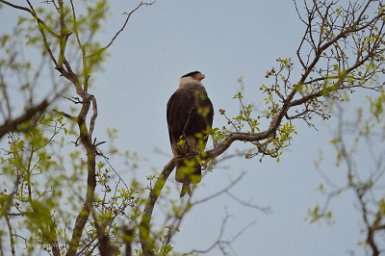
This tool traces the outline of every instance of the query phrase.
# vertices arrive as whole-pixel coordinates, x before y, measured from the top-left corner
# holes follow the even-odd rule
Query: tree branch
[[[2,3],[11,7],[17,9],[25,11],[29,13],[31,13],[31,10],[29,8],[22,6],[14,4],[4,0],[0,0],[0,3]]]
[[[46,99],[44,99],[38,104],[28,109],[22,114],[18,117],[12,120],[8,120],[3,123],[0,127],[0,139],[6,134],[10,132],[13,132],[18,131],[18,126],[30,120],[40,113],[40,114],[44,112],[50,104],[50,102]]]
[[[86,150],[87,160],[87,189],[85,198],[85,202],[83,206],[76,219],[74,227],[72,231],[72,237],[69,243],[69,248],[65,256],[74,256],[78,250],[82,235],[92,209],[92,205],[94,201],[94,197],[96,185],[96,149],[92,142],[91,137],[86,125],[85,118],[90,106],[90,102],[88,100],[88,104],[84,103],[82,108],[78,116],[77,120],[80,133],[80,139],[82,143]]]
[[[110,41],[106,45],[95,52],[88,56],[86,57],[92,57],[100,54],[109,48],[114,42],[117,38],[121,32],[123,32],[128,23],[129,20],[133,14],[137,11],[143,6],[149,6],[153,5],[156,1],[156,0],[154,1],[149,3],[141,1],[134,9],[127,13],[123,13],[127,15],[127,16],[122,26],[115,34]]]
[[[149,195],[146,201],[145,207],[143,211],[139,228],[139,236],[142,248],[143,254],[145,256],[154,256],[153,246],[154,248],[154,242],[151,237],[150,232],[150,224],[154,207],[169,176],[172,171],[176,165],[181,159],[177,157],[174,157],[165,165],[162,171],[154,185],[154,186],[150,191]]]

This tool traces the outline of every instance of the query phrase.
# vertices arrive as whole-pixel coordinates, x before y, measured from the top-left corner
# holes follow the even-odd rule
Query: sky
[[[230,115],[238,112],[238,104],[232,98],[239,86],[238,79],[242,76],[248,101],[262,106],[259,89],[262,84],[270,82],[264,77],[265,71],[273,66],[278,57],[291,57],[296,62],[296,50],[305,28],[298,18],[292,1],[248,0],[237,1],[225,0],[159,0],[151,6],[142,8],[134,14],[123,32],[114,43],[102,71],[94,77],[93,94],[98,98],[98,114],[96,135],[100,140],[107,139],[105,131],[109,126],[119,130],[117,146],[135,151],[143,158],[147,159],[140,169],[144,176],[150,174],[153,166],[158,170],[170,160],[171,152],[168,139],[166,117],[166,103],[177,87],[180,75],[199,69],[206,77],[203,82],[215,108],[214,127],[222,127],[226,121],[218,114],[218,109],[226,109]],[[343,179],[343,174],[339,173],[333,161],[335,153],[329,145],[335,119],[331,119],[326,123],[316,119],[318,131],[300,122],[295,123],[298,133],[282,157],[280,164],[266,156],[261,164],[258,158],[249,160],[241,157],[228,160],[203,179],[196,192],[196,200],[212,194],[224,187],[241,173],[245,172],[245,178],[231,190],[238,197],[257,205],[270,207],[272,211],[267,213],[244,207],[227,196],[222,196],[206,204],[197,206],[185,219],[173,244],[177,251],[208,248],[218,235],[222,221],[227,212],[231,217],[227,224],[224,238],[230,239],[245,227],[249,227],[232,245],[232,255],[252,256],[257,255],[292,255],[301,256],[348,255],[348,250],[360,248],[355,245],[360,240],[358,212],[353,208],[352,198],[348,195],[343,195],[331,203],[335,216],[335,223],[331,225],[324,222],[313,224],[305,221],[308,209],[325,200],[316,189],[322,180],[315,170],[314,161],[319,158],[319,150],[323,149],[325,158],[330,160],[322,166],[337,179]],[[126,17],[122,14],[137,5],[138,1],[111,1],[111,7],[101,40],[107,43],[120,27]],[[234,143],[227,153],[231,154],[244,147],[243,143]],[[297,80],[301,71],[297,65],[292,79]],[[8,13],[0,18],[1,23],[15,13]],[[208,255],[221,255],[217,250]]]

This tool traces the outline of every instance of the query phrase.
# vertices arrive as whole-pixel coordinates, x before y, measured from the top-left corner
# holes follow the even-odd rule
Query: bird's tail
[[[198,163],[192,166],[187,166],[182,163],[183,164],[178,164],[176,167],[176,171],[175,178],[177,182],[182,183],[187,183],[198,184],[201,180],[201,167]]]
[[[190,196],[191,195],[191,191],[190,184],[198,184],[201,180],[201,167],[199,163],[194,159],[189,160],[188,158],[187,160],[185,160],[181,163],[177,164],[175,177],[176,181],[183,184],[182,190],[180,196],[183,197],[187,192]]]
[[[192,193],[191,188],[189,183],[183,183],[182,189],[180,195],[181,199],[187,192],[191,198]]]

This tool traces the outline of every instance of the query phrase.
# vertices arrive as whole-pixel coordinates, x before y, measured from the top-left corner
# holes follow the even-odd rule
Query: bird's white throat
[[[201,84],[198,80],[191,78],[193,77],[187,76],[189,77],[182,77],[179,81],[179,88],[183,88],[187,83],[191,84],[189,83],[195,83],[199,85],[201,85]]]

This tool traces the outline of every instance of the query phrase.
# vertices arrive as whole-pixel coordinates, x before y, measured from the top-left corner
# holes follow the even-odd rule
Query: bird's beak
[[[206,76],[202,73],[201,72],[202,78],[203,80],[205,77]]]

